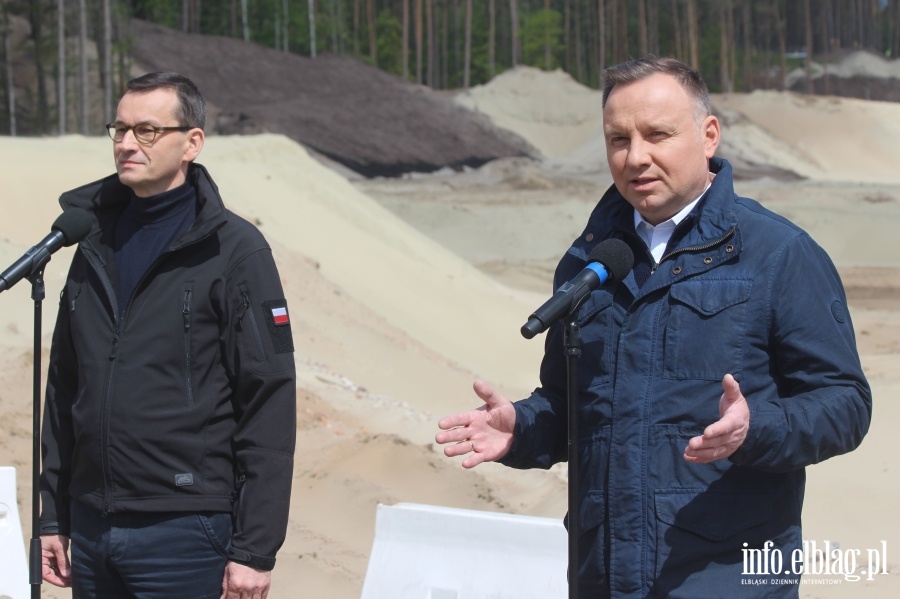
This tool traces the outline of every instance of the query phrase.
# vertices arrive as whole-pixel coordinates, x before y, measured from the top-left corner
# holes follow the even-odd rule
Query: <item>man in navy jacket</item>
[[[801,516],[806,466],[855,449],[869,428],[872,396],[861,367],[841,282],[828,256],[805,232],[751,200],[734,195],[731,165],[714,157],[721,131],[698,73],[674,59],[644,57],[607,69],[603,105],[607,157],[614,184],[595,207],[585,229],[557,266],[556,289],[583,269],[594,245],[614,237],[631,245],[636,265],[619,285],[595,290],[576,312],[585,347],[579,362],[580,535],[577,580],[582,597],[666,597],[797,596],[800,573],[790,561],[801,546]],[[484,461],[498,461],[515,468],[548,467],[567,458],[566,368],[560,323],[548,332],[539,388],[528,398],[512,404],[480,380],[474,390],[485,403],[481,408],[442,419],[437,439],[448,456],[470,454],[462,464],[470,468]],[[759,587],[746,582],[744,551],[768,548],[779,551],[790,569]]]

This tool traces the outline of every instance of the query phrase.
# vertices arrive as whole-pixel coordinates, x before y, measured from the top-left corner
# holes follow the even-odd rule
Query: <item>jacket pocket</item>
[[[728,372],[739,378],[742,370],[748,308],[752,287],[752,279],[693,279],[673,285],[669,290],[670,311],[665,330],[664,344],[664,379],[679,379],[720,380]]]
[[[578,510],[579,533],[578,542],[579,561],[578,570],[579,594],[585,597],[593,597],[602,596],[608,592],[609,535],[607,524],[607,488],[609,461],[611,426],[598,426],[591,435],[583,437],[579,445],[579,498],[580,504]],[[565,523],[568,529],[568,519],[572,515],[568,515]]]
[[[730,596],[740,589],[745,547],[759,547],[768,540],[778,543],[781,539],[766,524],[773,516],[775,493],[757,492],[743,488],[719,491],[690,489],[671,489],[657,490],[655,496],[656,534],[656,556],[654,590],[653,596],[678,597],[713,597]]]
[[[241,340],[244,350],[254,363],[258,364],[263,362],[266,356],[265,349],[255,313],[253,307],[249,290],[246,286],[240,285],[241,303],[241,307],[238,322]]]
[[[233,530],[232,517],[230,513],[201,513],[196,515],[201,529],[209,541],[211,548],[219,555],[226,558],[228,549],[230,547]]]
[[[579,562],[577,579],[579,588],[579,593],[584,596],[602,596],[608,586],[608,543],[605,490],[589,490],[581,499],[579,510],[580,527],[578,544]],[[565,524],[568,529],[568,514]],[[569,571],[569,580],[573,576]]]
[[[83,284],[79,282],[78,283],[72,282],[60,292],[60,302],[67,301],[67,308],[69,312],[75,312],[78,299],[81,293]]]

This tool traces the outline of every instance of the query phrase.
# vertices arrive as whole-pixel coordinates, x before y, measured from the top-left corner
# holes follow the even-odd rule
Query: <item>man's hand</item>
[[[229,561],[226,567],[222,585],[223,592],[220,599],[265,599],[269,592],[271,581],[271,572],[260,570],[234,562]]]
[[[727,458],[737,451],[746,438],[749,429],[750,419],[750,411],[745,398],[741,393],[739,385],[731,374],[726,374],[722,381],[723,392],[719,404],[720,420],[706,427],[702,435],[691,439],[684,452],[684,460],[693,463],[708,463],[721,459]]]
[[[444,448],[445,456],[452,457],[472,452],[461,464],[466,468],[472,468],[485,461],[492,461],[502,458],[509,450],[511,446],[515,427],[515,410],[512,403],[494,391],[493,387],[478,379],[473,386],[475,392],[485,403],[479,408],[442,418],[437,425],[443,430],[436,435],[435,439],[438,444],[451,444]]]
[[[43,535],[40,537],[41,545],[42,569],[42,578],[49,583],[59,587],[70,587],[72,583],[71,574],[71,566],[68,554],[69,538],[61,535]]]

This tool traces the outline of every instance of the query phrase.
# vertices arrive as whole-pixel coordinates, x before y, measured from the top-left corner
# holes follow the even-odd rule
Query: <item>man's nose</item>
[[[626,160],[627,166],[634,168],[646,166],[651,162],[650,157],[650,149],[644,141],[638,138],[635,138],[630,141]]]
[[[122,149],[136,149],[139,145],[135,136],[133,129],[129,129],[125,131],[123,138],[120,142],[115,142],[118,147]]]

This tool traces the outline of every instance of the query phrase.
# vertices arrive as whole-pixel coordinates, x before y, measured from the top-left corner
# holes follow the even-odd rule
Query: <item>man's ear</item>
[[[720,142],[721,136],[720,125],[717,117],[710,115],[704,119],[700,130],[704,140],[706,158],[709,159],[713,157]]]
[[[187,133],[187,137],[183,159],[184,162],[188,163],[194,161],[200,153],[204,145],[205,135],[203,130],[199,128],[192,128]]]

